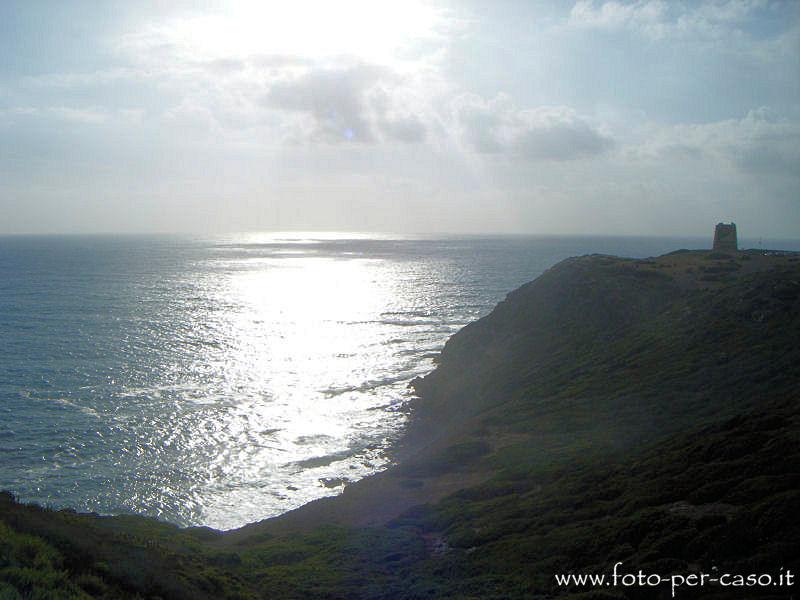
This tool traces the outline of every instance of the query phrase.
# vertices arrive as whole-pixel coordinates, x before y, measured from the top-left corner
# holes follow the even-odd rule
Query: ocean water
[[[641,257],[708,245],[709,240],[652,238],[458,237],[440,238],[318,233],[314,234],[255,234],[210,238],[170,237],[0,237],[0,489],[10,490],[24,500],[106,514],[139,513],[181,524],[231,528],[281,513],[318,497],[340,493],[344,485],[386,467],[386,450],[404,429],[410,380],[433,369],[433,359],[451,333],[488,312],[504,295],[565,257],[596,252]]]

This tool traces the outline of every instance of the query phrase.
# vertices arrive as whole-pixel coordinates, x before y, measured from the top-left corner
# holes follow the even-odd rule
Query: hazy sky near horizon
[[[716,221],[733,219],[748,237],[800,237],[800,3],[790,0],[660,0],[442,1],[233,2],[5,1],[0,11],[0,233],[321,230],[425,232],[710,235]]]

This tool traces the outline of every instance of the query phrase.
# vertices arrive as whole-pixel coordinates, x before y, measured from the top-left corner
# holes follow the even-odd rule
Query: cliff
[[[553,575],[566,572],[608,572],[615,562],[623,561],[627,572],[686,573],[715,567],[731,572],[776,572],[781,567],[797,570],[800,501],[798,392],[800,381],[800,260],[796,255],[732,254],[681,251],[645,261],[591,255],[564,261],[509,295],[491,314],[464,328],[447,342],[435,372],[414,383],[419,395],[406,436],[397,450],[398,464],[385,472],[349,486],[340,497],[315,502],[281,517],[223,533],[201,528],[185,530],[138,517],[103,518],[22,506],[5,496],[0,504],[0,593],[46,597],[277,598],[391,598],[670,597],[670,588],[597,589],[557,587]],[[741,598],[741,589],[682,589],[680,597]],[[782,589],[753,589],[746,597],[788,597]]]

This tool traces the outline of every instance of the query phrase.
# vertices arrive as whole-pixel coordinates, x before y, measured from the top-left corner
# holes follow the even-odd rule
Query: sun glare
[[[377,62],[390,62],[415,42],[435,36],[438,14],[433,8],[419,1],[396,3],[359,0],[342,0],[335,2],[302,0],[289,2],[236,2],[216,11],[200,16],[186,16],[162,32],[176,45],[200,58],[276,56],[323,60],[327,57],[350,56]]]

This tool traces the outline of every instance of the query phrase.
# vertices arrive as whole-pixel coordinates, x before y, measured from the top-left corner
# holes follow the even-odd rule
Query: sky
[[[710,235],[716,222],[734,220],[747,237],[800,238],[800,2],[789,0],[609,0],[460,0],[235,2],[177,0],[173,2],[3,0],[0,9],[0,233],[197,232],[316,230],[451,233]]]

